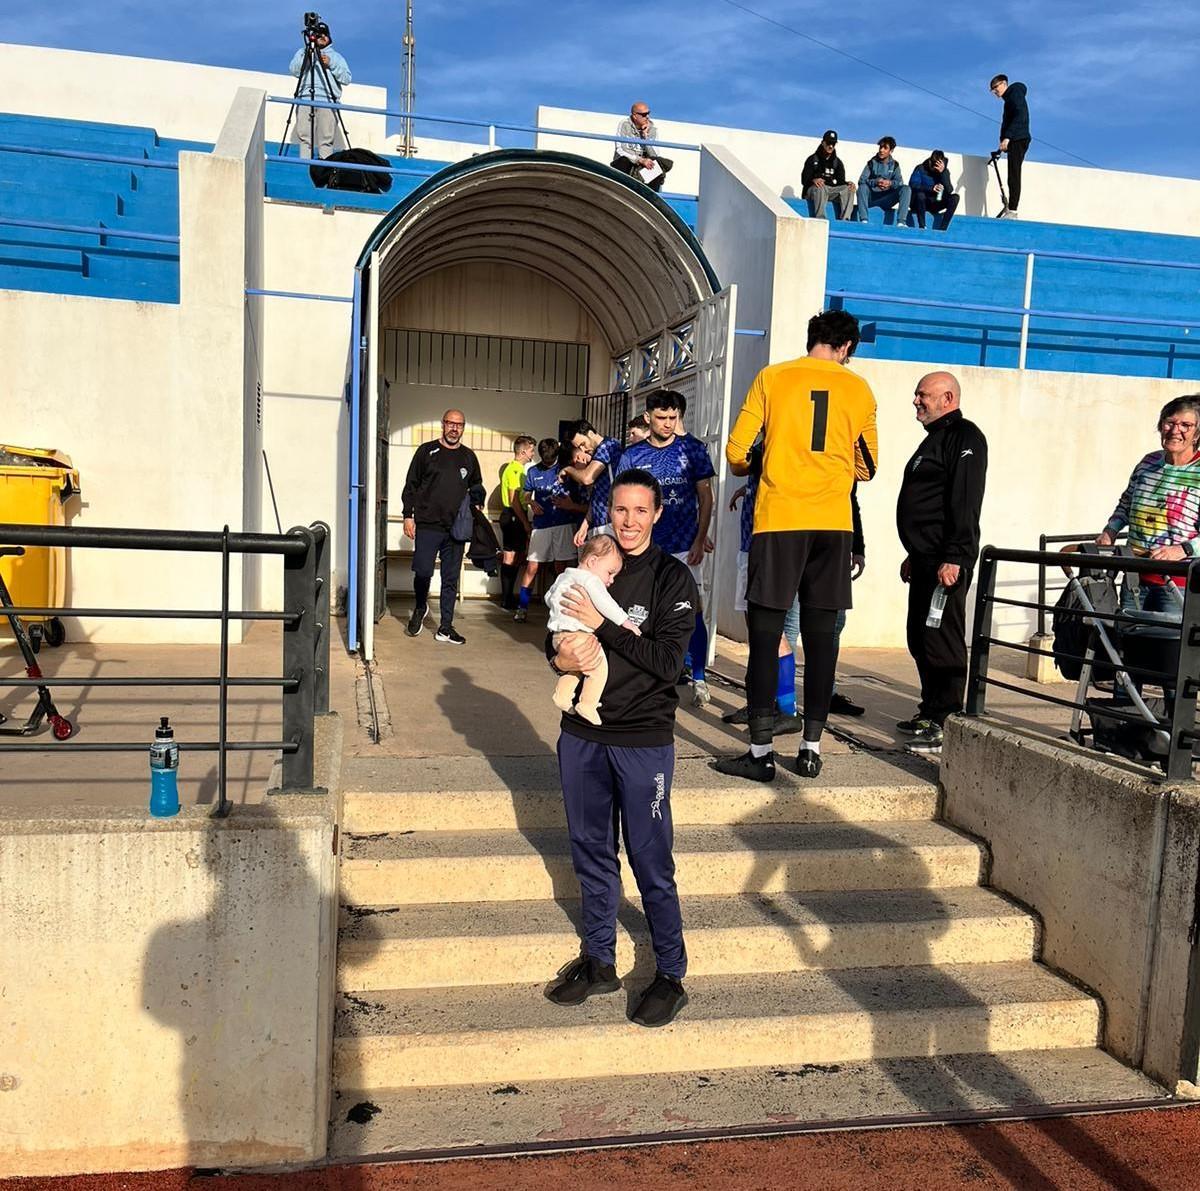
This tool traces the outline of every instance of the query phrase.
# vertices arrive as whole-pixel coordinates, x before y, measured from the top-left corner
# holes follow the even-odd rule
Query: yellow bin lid
[[[69,455],[54,448],[33,448],[0,443],[0,475],[27,475],[43,473],[48,469],[58,470],[64,479],[63,498],[80,492],[79,476]]]

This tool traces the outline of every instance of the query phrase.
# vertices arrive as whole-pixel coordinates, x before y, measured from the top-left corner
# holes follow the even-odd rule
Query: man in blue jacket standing
[[[1031,141],[1029,115],[1025,84],[1018,82],[1010,83],[1006,75],[998,74],[990,82],[991,93],[1004,102],[999,139],[998,152],[1006,152],[1008,160],[1008,200],[999,218],[1017,219],[1021,194],[1023,162]]]
[[[893,156],[896,145],[895,138],[886,135],[877,142],[878,152],[865,164],[858,180],[857,195],[857,218],[860,223],[868,222],[869,208],[878,206],[888,210],[896,207],[895,226],[906,227],[910,203],[910,187],[904,184],[901,167]]]
[[[941,214],[942,220],[939,227],[935,219],[935,230],[947,230],[961,198],[953,192],[953,183],[948,170],[945,152],[936,148],[913,172],[910,178],[913,212],[920,229],[926,228],[926,213]]]
[[[332,37],[327,23],[319,22],[309,30],[313,39],[295,53],[289,68],[291,74],[300,79],[296,96],[332,103],[339,102],[343,88],[351,82],[351,72],[343,56],[331,48]],[[297,130],[303,158],[314,157],[325,159],[333,152],[337,129],[335,111],[329,108],[297,107]],[[310,48],[311,54],[306,64],[306,53]]]

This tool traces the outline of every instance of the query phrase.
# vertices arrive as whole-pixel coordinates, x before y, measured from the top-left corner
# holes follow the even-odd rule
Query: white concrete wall
[[[1022,218],[1078,225],[1194,235],[1200,234],[1200,181],[1041,163],[1036,138],[1023,172]],[[656,116],[655,121],[661,140],[689,144],[720,144],[733,151],[776,195],[800,195],[803,160],[814,151],[827,123],[812,123],[809,131],[798,134],[772,133],[670,120]],[[538,137],[538,147],[576,153],[606,162],[612,161],[614,129],[627,113],[602,113],[538,106],[538,126],[599,133],[609,139],[596,141],[548,135]],[[1000,208],[999,190],[986,156],[964,154],[944,143],[956,189],[963,197],[961,213],[994,215]],[[701,178],[698,152],[666,149],[661,152],[676,161],[665,190],[695,195]],[[907,174],[936,146],[905,144],[902,124],[883,113],[878,134],[897,136],[896,157]],[[865,162],[878,150],[876,144],[842,140],[837,148],[851,178],[856,179]],[[996,104],[997,136],[1001,108]]]
[[[236,531],[259,529],[258,472],[246,469],[257,452],[256,393],[247,390],[254,373],[244,290],[257,269],[256,218],[246,214],[262,139],[261,93],[242,91],[233,106],[217,152],[180,154],[180,303],[171,305],[0,290],[0,341],[11,346],[0,360],[0,386],[6,395],[5,438],[13,443],[57,446],[71,454],[80,471],[84,495],[71,524],[214,530],[227,523]],[[67,602],[76,606],[219,608],[219,560],[217,556],[81,550],[70,553]],[[104,641],[211,641],[219,631],[212,622],[68,621],[68,638]],[[232,593],[255,594],[253,567],[243,592],[242,562],[233,559]]]
[[[0,1131],[0,1177],[228,1165],[236,1166],[310,1162],[324,1155],[327,1125],[337,887],[333,800],[282,795],[264,805],[239,807],[231,819],[213,821],[208,808],[191,808],[172,820],[151,820],[141,811],[72,811],[69,817],[0,818],[0,1003],[3,1015],[4,1128]]]
[[[703,197],[698,212],[698,237],[722,284],[737,284],[737,322],[744,328],[766,331],[765,337],[736,337],[732,369],[731,425],[756,374],[766,365],[805,353],[807,319],[823,307],[829,226],[825,221],[805,220],[778,198],[728,148],[707,145],[702,154],[701,172]],[[716,608],[718,631],[738,639],[745,639],[744,617],[733,609],[736,580],[736,558],[740,544],[738,515],[721,508],[717,514],[727,520],[718,540]],[[723,504],[743,481],[730,476]]]
[[[5,108],[32,115],[150,127],[164,137],[216,142],[238,88],[247,87],[275,96],[292,96],[297,80],[286,72],[299,38],[292,44],[281,40],[277,73],[248,71],[186,63],[0,43],[6,92]],[[386,141],[384,116],[346,113],[344,118],[353,142],[372,148]],[[343,102],[359,106],[386,107],[386,88],[353,83],[343,91]],[[276,153],[289,111],[288,104],[267,104],[265,139]]]

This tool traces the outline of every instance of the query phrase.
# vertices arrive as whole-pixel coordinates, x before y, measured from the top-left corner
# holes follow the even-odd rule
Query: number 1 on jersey
[[[815,452],[823,452],[825,447],[829,402],[829,392],[825,390],[813,390],[810,395],[810,399],[814,405],[811,450]]]

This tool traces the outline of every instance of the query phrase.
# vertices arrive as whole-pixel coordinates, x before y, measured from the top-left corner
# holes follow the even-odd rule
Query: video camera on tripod
[[[304,25],[301,35],[306,44],[314,44],[320,36],[331,37],[328,24],[321,20],[318,12],[305,12],[304,17]]]

